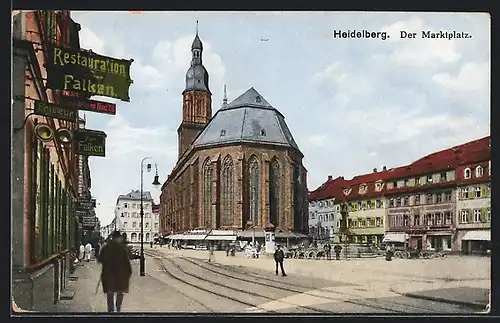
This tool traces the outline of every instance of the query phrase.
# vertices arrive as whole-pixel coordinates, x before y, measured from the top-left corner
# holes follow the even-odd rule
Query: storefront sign
[[[93,216],[86,216],[82,218],[82,225],[85,227],[95,227],[95,226],[97,222],[97,218]]]
[[[75,122],[77,118],[77,110],[68,107],[56,105],[51,103],[47,103],[39,101],[35,101],[34,112],[35,114],[44,116],[57,119],[70,121]]]
[[[92,202],[88,201],[90,202],[79,202],[79,208],[82,209],[91,209],[93,206]]]
[[[85,210],[75,210],[75,215],[79,217],[84,217],[88,215],[88,212]]]
[[[451,210],[452,206],[451,204],[444,204],[442,205],[428,206],[424,207],[424,212],[435,211],[446,211]]]
[[[105,144],[106,134],[101,131],[82,129],[78,129],[80,130],[75,131],[75,137],[76,153],[81,155],[94,156],[105,157]]]
[[[130,77],[130,66],[133,60],[125,60],[108,57],[96,54],[90,51],[65,48],[53,46],[49,46],[48,51],[48,61],[46,62],[47,74],[47,87],[54,89],[86,93],[92,95],[97,95],[120,99],[120,100],[129,102],[129,87],[133,82]]]
[[[94,100],[85,99],[72,96],[63,96],[62,103],[66,106],[71,107],[75,109],[88,111],[112,115],[116,115],[116,104],[105,102]]]

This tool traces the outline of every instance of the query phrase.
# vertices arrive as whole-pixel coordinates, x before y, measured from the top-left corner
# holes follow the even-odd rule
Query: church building
[[[228,104],[225,87],[223,104],[212,117],[212,104],[209,86],[209,75],[202,62],[203,45],[197,32],[191,48],[192,56],[191,65],[187,71],[183,96],[182,120],[178,129],[178,160],[163,186],[160,198],[160,234],[181,233],[192,229],[247,230],[290,232],[308,232],[307,218],[308,214],[306,170],[302,163],[303,157],[286,124],[284,116],[252,87]]]

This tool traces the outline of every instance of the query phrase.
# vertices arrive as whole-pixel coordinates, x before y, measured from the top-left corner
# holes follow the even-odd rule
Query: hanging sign
[[[50,103],[47,103],[39,101],[35,101],[34,112],[35,114],[44,116],[57,119],[70,121],[75,122],[77,119],[77,110],[71,108]]]
[[[112,115],[116,115],[116,104],[105,102],[75,97],[63,96],[61,102],[66,106],[71,107],[75,109],[88,111]]]
[[[79,129],[75,131],[74,139],[75,137],[76,153],[80,155],[94,156],[105,157],[105,144],[106,134],[102,131],[83,129]]]
[[[86,93],[92,95],[97,95],[120,99],[120,100],[130,102],[129,91],[129,87],[133,82],[130,77],[130,67],[133,60],[118,59],[96,54],[91,51],[59,47],[51,45],[48,48],[48,59],[46,63],[47,75],[47,87],[53,89]]]

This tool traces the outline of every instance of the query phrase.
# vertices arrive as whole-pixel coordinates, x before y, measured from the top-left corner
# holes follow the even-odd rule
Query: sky
[[[117,114],[113,116],[86,112],[87,128],[107,132],[106,157],[90,157],[92,192],[98,203],[96,211],[102,226],[112,222],[117,196],[140,188],[140,163],[143,157],[151,157],[158,166],[160,182],[164,182],[177,161],[177,129],[181,121],[182,95],[185,85],[185,74],[190,65],[191,55],[190,49],[199,20],[199,35],[204,45],[203,62],[209,74],[213,114],[222,105],[224,83],[226,84],[229,103],[252,86],[274,107],[282,113],[304,156],[304,165],[308,171],[308,188],[312,191],[327,180],[328,175],[350,177],[371,172],[375,168],[402,166],[432,152],[490,135],[490,16],[482,13],[413,13],[283,12],[144,12],[137,14],[126,12],[73,12],[72,19],[81,24],[80,39],[81,47],[103,55],[134,60],[131,67],[130,103],[96,96],[92,99],[117,103]],[[389,39],[341,39],[333,37],[333,30],[386,31]],[[421,31],[465,31],[472,37],[465,39],[421,39]],[[158,203],[160,190],[152,186],[154,170],[144,176],[144,189],[149,190]],[[418,33],[415,39],[400,38],[401,30]]]

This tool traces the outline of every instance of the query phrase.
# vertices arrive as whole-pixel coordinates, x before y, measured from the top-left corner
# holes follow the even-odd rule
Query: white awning
[[[206,238],[206,234],[197,234],[199,235],[194,234],[192,235],[182,235],[180,239],[183,240],[204,240]]]
[[[210,235],[206,237],[206,240],[217,241],[236,241],[237,237],[236,235]]]
[[[171,235],[165,238],[169,239],[174,240],[178,240],[181,239],[182,235],[178,234],[173,234],[175,235]]]
[[[464,236],[463,235],[462,240],[467,241],[491,241],[491,231],[489,230],[473,230],[475,231],[470,231],[466,232]]]
[[[384,243],[389,243],[394,242],[405,243],[405,237],[407,241],[409,239],[409,235],[405,233],[399,232],[401,233],[387,233],[384,237],[382,241]]]

